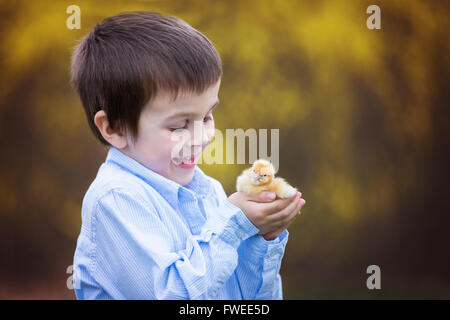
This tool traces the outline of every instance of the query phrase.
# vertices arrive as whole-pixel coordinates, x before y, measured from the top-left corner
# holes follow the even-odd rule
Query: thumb
[[[273,192],[268,191],[264,191],[254,195],[248,195],[248,199],[252,201],[259,202],[270,202],[276,199],[276,194]]]

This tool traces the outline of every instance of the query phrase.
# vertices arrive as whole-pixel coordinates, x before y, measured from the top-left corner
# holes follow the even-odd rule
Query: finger
[[[286,229],[288,225],[294,221],[297,216],[298,216],[301,209],[304,203],[304,199],[299,199],[299,200],[294,210],[287,216],[285,220],[284,220],[286,224]]]
[[[303,206],[306,202],[305,200],[301,198],[298,202],[296,207],[295,208],[285,219],[280,221],[279,224],[283,230],[288,228],[290,224],[294,221],[296,217],[300,215],[300,211]]]
[[[297,215],[298,217],[301,213],[301,208],[305,205],[306,201],[307,200],[301,199],[300,199],[297,211],[298,211]]]
[[[300,211],[305,202],[304,203],[304,199],[300,199],[298,202],[298,203],[294,210],[283,220],[282,221],[282,228],[287,229],[292,222],[300,215]]]
[[[290,202],[286,207],[278,212],[271,215],[268,217],[273,221],[279,221],[283,224],[293,213],[296,214],[298,210],[297,207],[301,199],[299,195],[295,196],[294,201]]]
[[[268,191],[263,191],[255,195],[247,195],[247,199],[250,201],[259,202],[271,202],[275,200],[277,195],[276,194],[276,193]]]
[[[300,215],[300,211],[304,204],[305,204],[305,200],[301,198],[300,199],[293,201],[297,203],[294,209],[290,212],[286,211],[291,208],[286,208],[284,212],[280,212],[279,219],[277,220],[272,221],[273,225],[281,230],[287,229],[292,222]]]
[[[285,209],[289,205],[291,204],[301,197],[301,193],[297,192],[295,196],[289,197],[291,198],[278,199],[268,204],[265,204],[263,210],[264,210],[266,214],[275,214]]]

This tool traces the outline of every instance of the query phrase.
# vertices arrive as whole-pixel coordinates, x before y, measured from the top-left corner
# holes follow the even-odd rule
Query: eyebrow
[[[165,121],[168,121],[173,120],[179,118],[191,116],[193,116],[197,115],[197,113],[183,112],[184,113],[180,113],[169,116]],[[219,103],[219,100],[217,100],[210,108],[208,112],[208,113],[214,109]]]

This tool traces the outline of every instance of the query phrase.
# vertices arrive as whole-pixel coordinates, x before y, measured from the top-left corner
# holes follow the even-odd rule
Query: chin
[[[194,175],[194,171],[195,167],[191,169],[181,169],[182,171],[181,170],[180,172],[180,168],[175,168],[176,172],[173,176],[172,180],[178,183],[183,186],[189,183],[192,179]]]

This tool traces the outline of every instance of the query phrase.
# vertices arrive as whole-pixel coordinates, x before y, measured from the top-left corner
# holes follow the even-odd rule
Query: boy
[[[74,287],[78,299],[282,299],[282,286],[279,270],[288,236],[286,228],[298,214],[304,202],[299,193],[291,199],[266,199],[268,192],[252,197],[238,192],[227,198],[221,183],[206,175],[195,164],[204,149],[211,140],[214,129],[212,110],[217,104],[222,70],[219,55],[206,37],[179,19],[150,12],[130,12],[107,18],[84,37],[74,52],[72,64],[72,80],[78,91],[92,131],[103,144],[110,147],[107,157],[83,199],[82,210],[82,224],[74,257]],[[202,132],[180,142],[174,139],[175,133],[192,133],[199,125]]]

